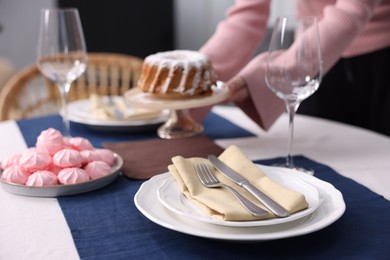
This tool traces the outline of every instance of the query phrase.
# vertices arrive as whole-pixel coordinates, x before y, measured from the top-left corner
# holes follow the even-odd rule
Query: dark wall
[[[103,51],[124,53],[134,55],[143,58],[152,53],[174,49],[173,0],[115,0],[111,1],[103,0],[84,1],[80,0],[58,0],[59,7],[75,7],[79,9],[81,19],[86,41],[88,51],[91,52]]]

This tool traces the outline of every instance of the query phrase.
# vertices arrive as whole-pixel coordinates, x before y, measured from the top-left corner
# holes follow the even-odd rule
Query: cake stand
[[[163,125],[158,128],[157,132],[159,137],[165,139],[173,139],[189,137],[199,134],[203,131],[203,126],[193,119],[190,114],[189,109],[194,108],[207,106],[219,103],[223,101],[228,97],[229,93],[227,86],[221,82],[217,82],[217,84],[212,87],[212,94],[207,96],[190,98],[177,99],[159,98],[152,94],[142,92],[139,88],[131,89],[125,93],[125,98],[128,104],[133,107],[138,108],[157,110],[170,109],[170,115],[167,121]]]

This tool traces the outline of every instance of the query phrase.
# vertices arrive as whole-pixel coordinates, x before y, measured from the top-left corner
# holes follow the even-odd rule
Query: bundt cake
[[[203,54],[197,51],[183,50],[173,50],[175,51],[160,52],[146,57],[144,61],[140,78],[138,82],[138,87],[144,92],[151,93],[159,97],[170,98],[175,98],[196,97],[202,95],[208,95],[212,93],[212,85],[216,84],[216,75],[212,68],[210,60]]]

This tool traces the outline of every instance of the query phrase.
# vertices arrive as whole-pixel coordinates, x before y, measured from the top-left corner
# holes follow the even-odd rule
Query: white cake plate
[[[212,94],[207,96],[178,99],[179,98],[171,99],[158,97],[152,94],[143,92],[139,88],[131,89],[125,93],[125,99],[129,105],[136,108],[153,109],[159,110],[168,109],[171,111],[168,119],[163,125],[158,128],[157,132],[159,137],[165,139],[172,139],[190,137],[199,134],[203,131],[203,126],[192,118],[188,109],[207,106],[219,103],[223,101],[228,97],[229,93],[227,86],[221,82],[217,82],[217,84],[212,87]]]

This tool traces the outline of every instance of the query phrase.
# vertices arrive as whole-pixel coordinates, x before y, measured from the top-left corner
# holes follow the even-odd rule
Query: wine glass
[[[61,98],[62,115],[63,121],[63,136],[70,136],[70,127],[67,109],[67,103],[68,95],[72,82],[80,76],[85,71],[87,64],[87,55],[85,42],[79,15],[78,10],[74,8],[57,8],[52,9],[41,9],[40,26],[37,49],[37,65],[44,76],[56,83],[60,92]]]
[[[315,92],[319,87],[322,77],[323,72],[317,21],[316,17],[307,16],[298,18],[288,17],[278,17],[274,26],[270,42],[266,68],[266,84],[276,95],[284,101],[289,118],[289,131],[286,161],[284,167],[292,168],[313,174],[314,173],[311,169],[295,166],[293,160],[291,153],[293,141],[294,125],[294,118],[301,102]]]

